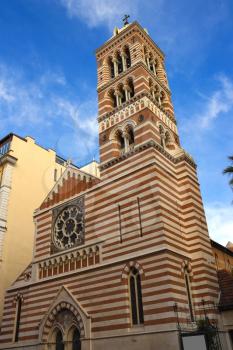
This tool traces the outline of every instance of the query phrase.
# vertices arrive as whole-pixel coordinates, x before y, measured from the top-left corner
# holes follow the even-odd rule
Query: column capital
[[[126,82],[123,86],[124,90],[131,91],[131,88],[130,87]]]
[[[114,95],[117,96],[122,96],[122,94],[117,88],[114,92]]]

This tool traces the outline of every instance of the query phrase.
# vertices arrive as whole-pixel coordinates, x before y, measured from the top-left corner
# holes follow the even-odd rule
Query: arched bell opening
[[[119,105],[121,105],[126,102],[126,92],[124,88],[123,84],[119,84],[121,85],[118,85],[117,89],[119,98]]]
[[[124,151],[125,149],[125,142],[122,131],[121,130],[117,130],[116,134],[115,135],[116,140],[118,145],[118,147],[120,151]]]
[[[129,98],[132,98],[135,94],[135,92],[133,80],[131,77],[127,79],[127,83],[128,87]]]
[[[127,125],[126,129],[125,127],[125,132],[129,148],[132,148],[134,144],[135,140],[134,130],[132,125]]]
[[[126,62],[126,68],[130,68],[131,66],[131,60],[130,51],[128,46],[127,45],[124,49],[124,51]]]
[[[109,57],[108,61],[108,65],[109,69],[110,77],[113,78],[115,77],[114,67],[113,58],[111,57]]]
[[[153,56],[150,52],[149,57],[149,67],[150,71],[154,72],[154,61]]]
[[[116,57],[118,71],[118,75],[119,74],[123,72],[123,64],[122,57],[119,52],[117,52]]]
[[[116,95],[114,90],[112,90],[114,89],[110,90],[108,94],[111,101],[111,104],[112,108],[116,108],[117,106],[117,100]]]

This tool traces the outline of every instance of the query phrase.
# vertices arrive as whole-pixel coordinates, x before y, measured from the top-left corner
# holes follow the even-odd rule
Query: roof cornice
[[[157,45],[150,36],[146,32],[140,24],[136,21],[135,21],[130,24],[118,34],[112,37],[108,40],[101,46],[95,51],[97,56],[99,55],[101,51],[109,46],[109,50],[112,45],[116,44],[118,41],[123,39],[125,37],[124,36],[128,35],[130,31],[131,31],[135,28],[136,29],[143,35],[144,39],[149,41],[155,48],[156,49],[158,54],[163,58],[165,57],[165,54],[163,52]]]

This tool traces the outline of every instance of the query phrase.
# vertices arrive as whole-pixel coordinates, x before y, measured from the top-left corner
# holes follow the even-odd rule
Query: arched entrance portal
[[[48,335],[47,350],[82,350],[82,339],[84,335],[84,331],[82,321],[79,315],[77,318],[74,313],[67,309],[61,309],[55,316],[51,327]]]

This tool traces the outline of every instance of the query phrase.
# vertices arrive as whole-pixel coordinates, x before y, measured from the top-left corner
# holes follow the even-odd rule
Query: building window
[[[7,153],[9,150],[10,146],[10,142],[6,142],[8,143],[4,143],[4,144],[0,146],[0,157]]]
[[[143,305],[142,300],[141,280],[139,272],[136,268],[133,267],[130,272],[129,277],[129,282],[130,300],[131,316],[131,320],[133,325],[139,325],[144,323]]]
[[[165,147],[165,136],[164,127],[163,129],[162,125],[159,125],[160,140],[162,148],[163,147]]]
[[[72,350],[81,350],[81,346],[80,333],[78,329],[76,327],[73,333],[72,342]]]
[[[15,324],[14,341],[14,342],[18,342],[19,338],[19,334],[20,320],[21,316],[22,302],[22,296],[20,295],[18,295],[16,301],[16,309]]]
[[[191,286],[189,273],[186,268],[184,271],[184,275],[186,291],[187,292],[188,302],[190,317],[191,321],[194,322],[194,313],[193,308],[192,297]]]
[[[233,350],[233,329],[231,330],[229,330],[229,335],[231,342],[232,348]]]
[[[108,62],[109,64],[110,77],[113,78],[115,77],[115,73],[113,60],[112,57],[110,57]]]
[[[3,168],[0,168],[0,186],[1,186],[3,174]]]
[[[57,169],[54,169],[54,180],[56,183],[57,179]]]
[[[58,350],[64,350],[64,345],[63,338],[62,334],[60,330],[57,330],[55,341],[56,346],[55,349]]]
[[[125,142],[122,131],[118,130],[116,134],[116,138],[120,151],[124,151],[125,149]]]
[[[216,269],[218,270],[219,269],[218,266],[218,256],[215,252],[215,259]]]

